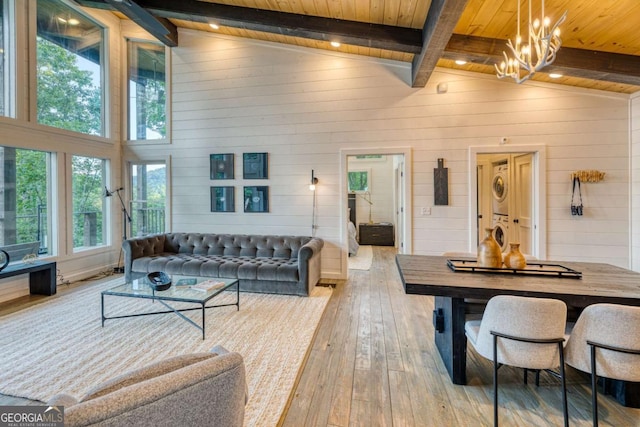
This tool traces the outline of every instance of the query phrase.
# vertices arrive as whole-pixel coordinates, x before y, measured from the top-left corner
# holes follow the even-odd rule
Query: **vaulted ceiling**
[[[199,0],[75,0],[79,5],[110,10],[122,19],[132,19],[168,46],[179,46],[178,27],[302,46],[403,61],[412,63],[412,86],[423,87],[436,66],[485,73],[495,73],[494,64],[500,63],[507,40],[515,38],[517,5],[520,1],[523,15],[527,13],[527,0]],[[640,92],[640,32],[636,29],[640,21],[640,0],[546,0],[545,12],[554,22],[567,10],[567,18],[561,27],[563,44],[554,63],[535,75],[533,80],[625,93]],[[531,0],[534,17],[541,14],[540,0]],[[551,79],[550,73],[563,74],[561,78]],[[465,65],[457,65],[455,60],[467,60]],[[332,41],[341,43],[339,47],[331,46]],[[209,25],[215,23],[220,28],[214,29]]]

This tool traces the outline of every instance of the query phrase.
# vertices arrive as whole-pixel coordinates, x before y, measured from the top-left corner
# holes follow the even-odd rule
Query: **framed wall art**
[[[243,179],[268,179],[268,153],[243,153]]]
[[[211,212],[235,212],[235,200],[234,195],[235,191],[235,187],[231,186],[210,186],[211,196]]]
[[[269,212],[269,186],[244,186],[244,212]]]
[[[210,154],[210,179],[234,179],[234,153],[228,154]]]

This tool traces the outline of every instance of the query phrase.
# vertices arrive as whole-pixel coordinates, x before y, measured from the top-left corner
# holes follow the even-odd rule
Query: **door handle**
[[[519,221],[518,219],[514,219],[513,221],[516,225],[517,223],[518,225]]]

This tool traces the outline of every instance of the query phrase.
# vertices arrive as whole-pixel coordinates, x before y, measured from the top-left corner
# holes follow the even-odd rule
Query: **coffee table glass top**
[[[162,291],[156,291],[151,287],[147,278],[143,277],[121,285],[102,291],[106,295],[113,295],[137,297],[142,298],[165,299],[174,301],[178,300],[201,302],[206,301],[221,292],[235,285],[239,280],[233,279],[202,277],[193,276],[171,275],[172,280],[172,284],[169,289]],[[204,282],[220,282],[224,285],[207,290],[194,289],[193,286]]]

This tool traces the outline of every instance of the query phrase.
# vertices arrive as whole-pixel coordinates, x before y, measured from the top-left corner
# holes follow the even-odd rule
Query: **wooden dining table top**
[[[544,264],[557,264],[582,273],[582,278],[541,276],[525,274],[472,272],[454,271],[447,266],[448,257],[442,256],[408,255],[396,255],[396,262],[407,294],[435,295],[456,298],[488,298],[501,294],[556,298],[574,306],[583,307],[595,303],[611,303],[640,306],[640,273],[634,271],[604,263],[573,262],[563,261],[539,261]]]

